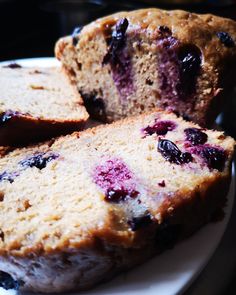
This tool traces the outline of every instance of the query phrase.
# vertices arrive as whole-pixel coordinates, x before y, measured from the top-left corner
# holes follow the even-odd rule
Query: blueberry
[[[159,140],[158,145],[158,150],[162,155],[165,159],[171,162],[175,162],[179,164],[180,164],[181,155],[181,151],[179,149],[174,143],[169,140],[165,140],[161,139],[163,140]]]
[[[181,154],[181,158],[182,164],[192,162],[193,159],[191,154],[188,152],[184,152]]]
[[[54,153],[36,153],[36,154],[19,162],[19,165],[23,167],[23,168],[34,167],[35,167],[41,170],[46,167],[47,163],[48,163],[53,160],[54,160],[59,157],[59,155]]]
[[[225,165],[226,157],[225,151],[219,149],[217,148],[209,147],[203,149],[202,154],[203,156],[206,160],[209,168],[218,169],[216,170],[222,171]]]
[[[168,28],[170,27],[164,26],[159,26],[158,29],[162,36],[167,37],[172,35],[172,33],[170,29]]]
[[[97,92],[86,93],[82,91],[79,91],[82,98],[83,98],[84,104],[88,112],[93,118],[97,119],[106,120],[106,116],[105,105],[104,100],[98,96]]]
[[[191,118],[188,116],[190,115],[184,114],[182,116],[185,121],[191,121]]]
[[[5,112],[0,115],[0,125],[3,125],[8,122],[13,118],[19,115],[19,112],[15,112],[13,111],[9,110]]]
[[[180,83],[177,88],[178,91],[183,95],[187,95],[192,93],[195,87],[196,78],[199,73],[201,65],[201,52],[197,46],[193,45],[185,45],[180,48],[178,53],[178,57],[180,70]]]
[[[227,47],[233,47],[235,44],[231,36],[226,32],[217,32],[216,34],[217,36],[223,44]]]
[[[203,144],[207,142],[208,138],[207,134],[201,131],[201,129],[197,128],[186,128],[184,131],[186,136],[186,140],[190,142],[193,145],[199,145]]]
[[[105,200],[109,202],[115,203],[119,203],[119,202],[127,200],[128,198],[132,198],[132,199],[136,198],[139,194],[139,192],[135,190],[132,190],[130,191],[126,189],[108,189],[105,196]]]
[[[172,141],[164,139],[160,139],[158,143],[158,150],[165,159],[171,163],[174,163],[179,165],[182,164],[188,163],[192,161],[192,157],[190,153],[187,152],[183,153],[179,150],[179,149]]]
[[[166,185],[165,181],[163,180],[157,184],[161,187],[165,187]]]
[[[194,45],[185,45],[179,49],[178,56],[180,63],[182,73],[187,74],[193,75],[199,70],[201,62],[201,53],[199,49],[199,48]]]
[[[146,80],[146,84],[150,86],[152,86],[154,82],[150,79],[148,77]]]
[[[79,40],[79,35],[80,33],[83,28],[82,26],[78,26],[80,27],[76,27],[73,32],[72,35],[72,40],[73,46],[76,46]]]
[[[219,171],[223,171],[227,157],[226,153],[223,149],[216,147],[206,145],[204,146],[199,146],[193,149],[192,148],[192,152],[200,156],[204,161],[207,165],[209,169],[216,169]]]
[[[175,129],[176,128],[176,124],[174,122],[165,120],[167,121],[158,121],[152,126],[147,126],[147,127],[143,129],[144,133],[148,135],[151,135],[155,133],[158,135],[166,135],[168,131],[171,131]]]
[[[125,36],[129,23],[127,19],[125,18],[124,18],[119,21],[118,21],[112,34],[110,46],[106,55],[105,55],[103,60],[103,64],[111,63],[113,64],[117,64],[119,61],[118,54],[121,48],[122,49],[124,47],[125,43],[126,36]]]
[[[13,289],[18,290],[19,286],[18,282],[13,279],[10,275],[4,272],[0,271],[0,287],[2,287],[4,289],[8,290]]]
[[[3,181],[10,181],[8,182],[13,183],[16,177],[20,175],[19,174],[18,172],[5,172],[7,171],[3,172],[4,173],[0,174],[0,182]]]
[[[0,238],[4,243],[5,237],[5,236],[4,232],[0,229]],[[1,199],[2,202],[4,199],[4,195]]]
[[[139,230],[139,229],[144,227],[147,226],[152,223],[152,218],[150,214],[151,213],[148,213],[142,216],[137,217],[133,217],[132,220],[129,220],[128,223],[130,226],[133,232],[134,231]]]

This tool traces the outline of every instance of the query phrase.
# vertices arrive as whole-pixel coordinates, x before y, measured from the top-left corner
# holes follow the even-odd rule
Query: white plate
[[[25,67],[39,66],[40,67],[48,67],[59,66],[60,64],[60,62],[54,58],[29,58],[31,59],[26,59],[14,60],[2,62],[0,64],[1,66],[10,64],[11,63],[16,63]]]
[[[150,295],[168,295],[181,294],[191,283],[197,276],[204,267],[211,257],[219,243],[227,226],[233,205],[235,189],[235,176],[234,169],[232,169],[233,178],[228,196],[228,204],[225,210],[225,218],[221,222],[209,224],[201,229],[192,237],[176,245],[174,249],[165,252],[133,270],[119,276],[107,283],[102,284],[98,287],[87,292],[81,292],[75,293],[81,295]],[[27,59],[14,61],[24,66],[37,66],[46,67],[57,66],[59,63],[53,58],[37,58],[35,59]],[[10,295],[17,294],[13,291],[5,291],[0,288],[0,295]],[[9,62],[1,63],[1,65],[10,63]],[[24,293],[20,293],[19,295],[24,295]]]

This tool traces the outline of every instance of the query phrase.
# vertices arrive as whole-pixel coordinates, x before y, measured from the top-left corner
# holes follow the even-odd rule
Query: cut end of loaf
[[[100,19],[84,27],[76,36],[77,43],[72,37],[61,38],[56,45],[56,53],[71,80],[75,82],[85,102],[89,105],[91,110],[98,110],[90,115],[106,121],[113,121],[128,115],[137,114],[158,107],[171,110],[202,125],[211,125],[221,108],[223,99],[226,101],[228,93],[235,83],[232,78],[236,63],[236,22],[211,15],[201,15],[193,14],[182,11],[164,11],[156,9],[147,9],[130,12],[123,12]]]

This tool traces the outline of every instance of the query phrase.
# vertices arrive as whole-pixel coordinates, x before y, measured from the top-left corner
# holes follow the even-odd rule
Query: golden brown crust
[[[79,121],[74,120],[68,121],[57,119],[59,120],[49,120],[41,118],[36,118],[31,116],[23,115],[19,114],[11,119],[6,125],[0,128],[0,146],[20,146],[31,143],[49,139],[56,136],[71,133],[75,131],[82,130],[85,125],[86,121],[81,120]]]

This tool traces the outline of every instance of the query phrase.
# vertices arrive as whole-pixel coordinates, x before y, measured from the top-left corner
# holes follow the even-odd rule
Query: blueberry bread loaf
[[[57,135],[71,132],[77,130],[82,127],[88,116],[81,97],[74,87],[59,69],[55,68],[23,68],[15,64],[10,64],[9,66],[0,68],[0,86],[1,90],[0,99],[0,145],[15,145],[22,144],[47,138]]]
[[[128,12],[123,12],[99,19],[83,28],[77,28],[72,36],[60,39],[56,46],[56,56],[61,62],[70,79],[76,83],[89,112],[95,117],[107,121],[112,121],[131,114],[138,114],[146,110],[150,110],[157,106],[164,109],[168,109],[202,125],[210,125],[222,108],[222,105],[227,103],[228,93],[236,83],[236,23],[231,20],[209,15],[199,15],[181,11],[167,11],[156,9],[147,9]]]
[[[75,289],[84,289],[109,278],[119,272],[140,263],[154,254],[172,246],[176,241],[190,234],[219,214],[224,206],[230,179],[232,153],[234,149],[234,140],[221,132],[206,130],[166,112],[158,112],[145,114],[105,126],[101,126],[60,138],[50,143],[19,149],[7,153],[0,160],[0,230],[0,270],[9,274],[22,290],[49,292],[59,292]]]

